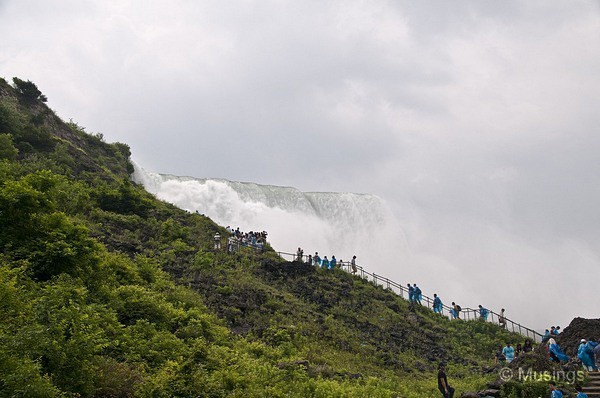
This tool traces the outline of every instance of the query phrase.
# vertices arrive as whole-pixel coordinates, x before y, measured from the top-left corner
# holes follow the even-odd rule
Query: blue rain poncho
[[[550,332],[547,328],[544,334],[542,342],[543,341],[547,341],[551,336]]]
[[[551,394],[551,398],[563,398],[563,393],[559,390],[553,390]]]
[[[435,313],[442,313],[443,305],[443,304],[440,298],[439,297],[435,297],[433,303],[433,309]]]
[[[415,291],[414,287],[410,286],[409,286],[408,290],[408,294],[409,300],[411,303],[414,302],[415,298]]]
[[[595,370],[595,366],[594,359],[593,348],[598,344],[590,341],[586,343],[581,343],[578,349],[578,357],[586,368],[591,368]]]
[[[454,319],[458,318],[458,314],[456,310],[453,307],[450,311],[450,313]]]
[[[479,310],[480,318],[481,319],[485,321],[487,321],[488,316],[489,314],[489,310],[483,307],[482,306]]]
[[[419,287],[415,287],[414,290],[414,301],[419,302],[417,303],[421,304],[422,296],[422,292]]]
[[[329,266],[329,260],[327,258],[323,258],[321,262],[321,267],[324,268],[328,268]]]
[[[336,265],[336,261],[335,256],[333,256],[330,261],[329,264],[329,269],[334,269]]]
[[[558,358],[559,361],[563,362],[567,362],[570,358],[563,352],[562,351],[558,345],[554,342],[555,343],[550,343],[548,347],[548,351]],[[551,359],[552,361],[552,356]]]
[[[503,348],[502,352],[505,357],[507,363],[513,362],[515,353],[514,347],[510,346],[507,346]]]

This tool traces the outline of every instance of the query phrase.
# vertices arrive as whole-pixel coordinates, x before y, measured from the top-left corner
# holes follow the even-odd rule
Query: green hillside
[[[212,238],[216,231],[226,237],[226,230],[200,214],[191,214],[159,200],[128,179],[132,169],[129,147],[122,143],[106,144],[100,134],[89,134],[74,122],[64,123],[45,104],[46,99],[33,83],[16,80],[12,86],[0,79],[0,353],[0,397],[80,396],[85,397],[418,397],[438,396],[435,373],[438,362],[447,362],[450,381],[460,391],[480,389],[498,375],[491,369],[494,347],[506,341],[520,342],[524,339],[483,321],[451,321],[422,307],[411,313],[406,302],[391,292],[339,270],[325,272],[303,264],[283,262],[269,247],[263,254],[246,247],[234,254],[212,251]]]

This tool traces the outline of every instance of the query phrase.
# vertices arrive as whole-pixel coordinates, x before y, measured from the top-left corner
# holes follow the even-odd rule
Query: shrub
[[[17,157],[19,151],[13,144],[13,137],[9,134],[0,134],[0,159],[15,160]]]

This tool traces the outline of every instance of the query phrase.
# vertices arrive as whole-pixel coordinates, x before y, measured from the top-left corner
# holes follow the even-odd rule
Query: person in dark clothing
[[[499,345],[494,355],[495,357],[495,364],[502,363],[506,360],[506,359],[502,351],[503,351],[503,349],[502,345]]]
[[[533,348],[531,340],[527,339],[524,344],[523,347],[523,352],[525,353],[530,352],[534,349]]]
[[[444,398],[453,398],[455,389],[448,384],[447,377],[445,373],[445,364],[439,364],[439,369],[437,378],[438,382],[438,388],[442,394]]]

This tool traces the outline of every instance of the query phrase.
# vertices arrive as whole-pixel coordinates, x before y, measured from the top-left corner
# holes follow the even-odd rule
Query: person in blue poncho
[[[549,385],[551,393],[550,398],[561,398],[563,397],[563,393],[557,388],[555,383],[552,381],[548,383],[550,384]]]
[[[550,356],[551,361],[562,362],[566,362],[570,359],[569,358],[560,348],[556,342],[553,338],[550,338],[548,342],[548,352]]]
[[[438,294],[434,294],[433,306],[433,310],[435,313],[439,313],[441,314],[443,310],[443,304],[441,300],[437,295]]]
[[[336,259],[334,255],[333,255],[329,263],[329,268],[327,269],[334,269],[336,265],[337,260]]]
[[[416,283],[414,285],[414,301],[421,305],[422,296],[422,292],[420,288],[418,287]]]
[[[546,342],[550,339],[551,335],[549,330],[547,329],[546,329],[543,337],[541,341],[542,343]]]
[[[576,387],[575,385],[575,390],[578,392],[576,398],[588,398],[588,395],[583,392],[581,386],[577,385]]]
[[[409,301],[411,304],[414,303],[414,294],[415,290],[414,287],[411,286],[410,283],[407,284],[408,288],[408,295]]]
[[[321,268],[327,269],[329,266],[329,261],[327,257],[328,256],[324,256],[324,257],[321,262]]]
[[[502,349],[502,353],[505,357],[506,363],[511,363],[514,359],[515,355],[515,351],[514,347],[512,347],[510,342],[507,342],[505,347]]]
[[[483,321],[487,321],[487,318],[489,314],[489,310],[485,308],[481,305],[479,305],[479,319]]]
[[[450,310],[451,316],[452,314],[453,319],[459,319],[460,312],[462,309],[460,305],[458,305],[454,302],[452,302],[452,307],[454,307]]]
[[[589,342],[582,338],[579,346],[577,355],[579,359],[580,359],[585,370],[592,371],[596,370],[594,362],[594,355],[593,350],[598,344],[592,341]]]

